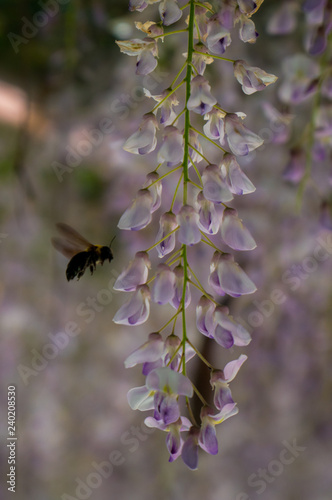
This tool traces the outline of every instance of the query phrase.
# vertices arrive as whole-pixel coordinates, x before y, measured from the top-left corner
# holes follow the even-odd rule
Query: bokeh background
[[[1,461],[2,465],[1,498],[10,498],[7,489],[6,409],[7,385],[17,386],[17,499],[46,500],[81,498],[104,500],[115,498],[241,500],[261,498],[271,500],[330,500],[332,493],[332,377],[331,364],[332,290],[332,236],[327,224],[322,227],[322,202],[331,196],[331,167],[328,160],[315,163],[299,204],[297,183],[283,177],[291,148],[305,140],[301,135],[312,113],[312,99],[293,107],[279,101],[277,93],[285,78],[281,64],[288,56],[304,52],[305,19],[300,10],[301,2],[293,2],[296,14],[292,32],[284,36],[271,35],[266,28],[281,2],[268,0],[253,18],[260,36],[254,46],[234,41],[227,56],[244,60],[279,76],[278,82],[261,93],[246,97],[233,77],[231,65],[219,62],[206,70],[216,96],[225,109],[247,113],[246,125],[265,138],[265,145],[241,164],[257,188],[255,193],[233,201],[259,246],[248,254],[235,256],[258,286],[257,294],[228,302],[233,315],[249,327],[254,339],[247,348],[234,348],[226,352],[214,344],[204,343],[191,322],[192,338],[220,368],[243,352],[249,356],[232,385],[232,392],[241,412],[217,428],[220,448],[217,458],[201,453],[198,472],[189,471],[180,460],[169,465],[164,433],[148,433],[143,424],[145,414],[130,410],[125,395],[130,388],[144,383],[138,367],[125,371],[123,360],[172,314],[172,309],[153,307],[149,322],[133,330],[113,324],[114,313],[126,297],[111,290],[115,279],[136,251],[152,245],[158,228],[158,218],[142,232],[119,233],[117,221],[156,164],[156,155],[138,157],[122,151],[123,141],[137,129],[142,114],[153,107],[143,95],[143,86],[155,94],[167,87],[183,62],[178,38],[169,37],[163,47],[156,75],[145,78],[135,76],[135,59],[121,54],[114,40],[139,37],[133,21],[150,19],[146,13],[128,13],[127,0],[70,0],[56,3],[60,9],[40,28],[25,28],[41,9],[41,1],[0,0],[0,299]],[[99,268],[92,278],[88,273],[78,282],[65,282],[66,260],[49,244],[58,220],[69,223],[94,243],[108,244],[114,235],[114,261]],[[288,136],[280,145],[275,140],[276,127],[263,111],[265,101],[294,116]],[[192,250],[191,257],[203,280],[207,277],[211,253]],[[111,459],[118,465],[98,483],[93,483],[96,465]],[[280,463],[281,453],[295,442],[301,447],[290,464]],[[191,372],[196,381],[201,380],[200,364],[192,363]],[[218,151],[209,150],[209,157],[218,160]],[[70,328],[76,335],[60,335]],[[64,344],[54,349],[55,338]]]

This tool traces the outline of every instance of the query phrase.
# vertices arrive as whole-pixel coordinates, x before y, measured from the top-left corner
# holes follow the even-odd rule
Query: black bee
[[[51,240],[54,247],[65,256],[70,258],[66,271],[66,275],[68,282],[77,276],[78,281],[82,277],[88,267],[92,275],[96,268],[96,264],[100,263],[102,265],[107,259],[110,263],[113,258],[113,254],[110,246],[93,245],[75,230],[65,223],[57,223],[56,226],[62,237],[60,238],[56,237]]]

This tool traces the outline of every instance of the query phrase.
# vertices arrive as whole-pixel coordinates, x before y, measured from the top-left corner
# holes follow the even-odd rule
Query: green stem
[[[178,190],[182,180],[183,176],[183,172],[182,172],[176,187],[173,197],[171,205],[169,212],[172,212],[174,203],[175,203],[176,198]]]
[[[194,52],[195,54],[199,54],[212,57],[217,59],[233,63],[234,65],[235,60],[230,59],[215,55],[210,53],[206,53],[198,51],[195,50]]]
[[[168,238],[168,237],[179,229],[179,226],[177,226],[177,227],[153,245],[149,247],[149,248],[145,250],[145,252],[149,252],[150,251],[157,246],[163,241]]]
[[[186,85],[185,110],[184,141],[183,173],[183,205],[187,205],[187,188],[189,180],[189,169],[188,165],[189,161],[189,146],[190,116],[190,112],[187,105],[191,94],[192,61],[193,57],[194,47],[195,7],[195,0],[189,0],[190,7],[188,27],[188,35],[187,66],[187,70],[185,79]],[[183,276],[182,307],[182,327],[183,333],[182,337],[183,355],[183,374],[186,375],[185,350],[187,338],[185,302],[186,290],[188,279],[188,270],[187,249],[186,245],[182,245],[182,255],[184,278]]]
[[[157,35],[151,38],[155,39],[162,38],[166,36],[180,33],[187,32],[187,27],[186,29],[171,31],[166,33],[160,34],[162,35]]]

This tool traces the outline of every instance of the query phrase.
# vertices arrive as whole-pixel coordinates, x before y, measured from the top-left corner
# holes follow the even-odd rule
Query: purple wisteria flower
[[[257,245],[247,228],[243,225],[242,221],[238,216],[237,210],[230,208],[226,208],[223,212],[222,220],[221,225],[221,235],[223,240],[227,245],[233,249],[238,250],[244,251],[253,250]]]
[[[178,5],[177,1],[175,0],[162,0],[159,6],[159,10],[160,16],[162,21],[165,26],[168,26],[174,23],[179,20],[182,16],[182,12]]]
[[[243,156],[247,155],[254,150],[263,144],[263,139],[243,125],[241,118],[236,114],[226,114],[224,119],[225,123],[225,141],[228,145],[233,154],[239,156]]]
[[[144,284],[147,280],[148,274],[148,270],[150,269],[151,265],[148,254],[142,251],[136,253],[134,260],[130,262],[126,269],[123,271],[117,279],[113,287],[115,290],[124,291],[128,292],[136,290],[137,286]]]
[[[172,297],[171,304],[174,308],[178,310],[182,302],[183,291],[184,281],[184,273],[183,268],[180,264],[179,266],[175,267],[173,272],[175,273],[176,278],[173,299]],[[186,285],[185,296],[185,308],[187,308],[191,301],[191,294],[188,281]]]
[[[162,185],[161,182],[158,182],[159,176],[157,172],[151,172],[146,176],[146,180],[143,186],[143,189],[150,188],[148,189],[153,198],[153,201],[151,209],[151,213],[155,212],[160,206],[161,204],[162,189]]]
[[[223,296],[227,294],[233,297],[238,297],[242,295],[254,293],[256,291],[256,287],[247,275],[239,265],[239,264],[234,261],[234,257],[232,255],[216,251],[211,262],[210,270],[209,283],[213,290],[219,295]]]
[[[183,205],[180,210],[179,214],[177,216],[177,221],[179,225],[178,240],[183,244],[191,246],[198,243],[201,239],[201,234],[198,226],[199,220],[199,215],[192,206],[188,205]]]
[[[216,203],[225,203],[232,200],[233,196],[223,178],[222,173],[221,167],[214,164],[212,164],[207,166],[204,170],[202,175],[203,187],[203,193],[205,198],[210,201]]]
[[[241,169],[237,161],[235,156],[230,154],[225,154],[221,163],[220,168],[221,172],[221,176],[228,188],[231,193],[239,195],[249,194],[255,191],[255,187],[250,180],[244,173]]]
[[[161,163],[166,162],[167,166],[170,167],[175,165],[179,163],[183,160],[183,149],[184,141],[183,134],[174,126],[165,126],[163,141],[160,149],[158,153],[158,162]]]
[[[162,305],[170,302],[173,298],[175,291],[175,287],[176,277],[173,271],[165,264],[159,264],[156,273],[156,277],[153,283],[151,293],[151,297],[152,301]]]
[[[198,212],[199,218],[198,223],[198,227],[204,232],[208,234],[216,234],[218,231],[220,226],[221,218],[224,208],[224,206],[220,204],[216,204],[210,201],[205,198],[202,191],[198,193],[197,202],[199,206]]]
[[[206,136],[213,140],[219,140],[222,144],[224,136],[224,119],[225,113],[223,113],[219,110],[214,108],[208,113],[203,118],[208,121],[203,127],[204,132]]]
[[[198,330],[204,335],[210,338],[214,338],[214,333],[216,326],[216,322],[214,316],[214,312],[216,307],[214,303],[206,296],[202,296],[199,301],[196,308],[196,325]]]
[[[118,227],[123,230],[131,230],[136,231],[141,229],[147,226],[151,222],[154,203],[154,200],[152,195],[148,189],[143,189],[138,191],[135,199],[132,204],[124,213],[119,220]]]
[[[158,125],[156,117],[153,113],[149,113],[144,115],[142,123],[140,125],[139,130],[129,137],[125,143],[123,149],[131,153],[144,155],[153,151],[157,145],[156,132]]]
[[[188,378],[168,367],[163,367],[154,370],[149,373],[146,379],[146,385],[149,390],[155,390],[154,401],[154,417],[157,421],[161,421],[167,425],[174,423],[180,418],[180,411],[178,403],[178,396],[181,395],[192,397],[193,393],[193,388]]]
[[[128,368],[135,366],[138,364],[150,362],[154,362],[160,359],[163,355],[165,350],[164,346],[164,342],[160,333],[154,332],[149,334],[149,338],[144,344],[134,351],[126,358],[125,363],[125,367]]]
[[[175,214],[171,212],[165,212],[160,218],[160,227],[156,238],[156,242],[160,241],[160,243],[156,246],[159,258],[161,258],[173,251],[175,247],[176,241],[175,232],[169,234],[178,227],[177,219]]]
[[[130,56],[137,56],[136,71],[136,75],[146,75],[150,73],[155,69],[157,65],[157,61],[156,57],[158,57],[157,42],[152,38],[147,37],[142,40],[138,39],[117,41],[116,42],[120,49],[120,51]]]
[[[263,70],[257,67],[253,67],[248,65],[246,61],[240,60],[236,60],[233,65],[234,69],[234,75],[238,81],[242,86],[243,92],[248,95],[252,94],[258,91],[264,90],[267,86],[273,83],[277,80],[277,76],[267,73]]]
[[[148,286],[144,284],[137,287],[137,288],[130,300],[121,306],[114,316],[113,321],[118,324],[129,325],[131,326],[143,324],[148,318],[150,310],[150,306],[149,302],[150,296],[150,292]]]
[[[176,113],[175,113],[174,109],[179,103],[175,93],[173,93],[168,97],[167,97],[170,93],[170,89],[165,89],[161,94],[157,95],[152,95],[149,90],[143,88],[144,93],[147,97],[152,98],[157,102],[164,101],[158,108],[160,111],[160,124],[166,126],[172,124],[176,117]]]
[[[211,374],[210,382],[212,387],[214,390],[214,404],[217,409],[221,410],[225,407],[234,403],[228,384],[234,379],[243,363],[246,361],[247,357],[246,355],[240,355],[239,359],[227,363],[223,370],[213,370]]]
[[[249,333],[242,325],[238,323],[229,315],[229,309],[225,306],[217,306],[214,312],[215,329],[214,330],[213,337],[219,345],[227,349],[228,349],[234,345],[241,346],[245,346],[249,344],[251,340],[251,337]]]
[[[191,94],[187,104],[188,109],[193,111],[196,113],[203,115],[211,111],[213,107],[217,102],[217,101],[212,95],[210,91],[211,87],[207,80],[203,76],[199,75],[192,79],[191,84]]]
[[[230,30],[232,27],[229,22],[226,26],[223,17],[218,13],[210,17],[207,27],[207,34],[206,43],[208,48],[211,53],[222,56],[225,52],[227,47],[231,44],[231,39]]]

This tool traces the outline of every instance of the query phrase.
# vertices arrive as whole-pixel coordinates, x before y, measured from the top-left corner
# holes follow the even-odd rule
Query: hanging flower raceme
[[[217,91],[222,102],[218,104],[205,73],[206,65],[222,59],[235,34],[233,27],[239,24],[239,37],[245,42],[254,43],[258,35],[252,17],[264,0],[229,0],[213,4],[192,2],[178,4],[178,0],[130,0],[130,10],[142,12],[151,4],[159,10],[161,22],[147,21],[134,23],[146,38],[117,42],[122,52],[137,57],[136,74],[147,75],[157,66],[159,40],[163,47],[174,33],[177,37],[179,49],[186,59],[173,81],[166,74],[167,86],[154,95],[144,88],[145,96],[154,100],[150,113],[145,114],[139,128],[125,142],[124,149],[131,153],[143,155],[156,151],[157,162],[129,207],[120,218],[118,225],[120,229],[135,231],[145,228],[152,220],[153,214],[162,206],[158,233],[146,251],[139,251],[116,280],[114,288],[131,294],[128,300],[116,313],[113,322],[124,325],[141,325],[149,318],[151,296],[152,310],[171,310],[170,318],[163,321],[164,315],[160,314],[162,325],[125,359],[126,368],[142,365],[142,373],[146,378],[144,385],[130,389],[127,396],[131,408],[152,413],[145,419],[146,426],[166,432],[166,443],[170,463],[180,457],[190,469],[197,469],[199,449],[213,456],[218,453],[217,425],[238,412],[229,385],[247,356],[241,355],[221,370],[211,365],[192,342],[191,335],[194,321],[191,309],[196,308],[196,329],[220,348],[245,347],[251,340],[250,333],[231,315],[230,310],[212,295],[238,297],[256,292],[256,286],[231,255],[218,248],[220,244],[236,251],[249,251],[256,247],[255,240],[235,209],[226,205],[236,196],[255,192],[255,187],[240,166],[238,157],[246,156],[263,144],[263,140],[243,124],[246,114],[230,110],[222,89]],[[233,63],[235,77],[247,95],[263,90],[278,78],[237,58]],[[210,369],[212,394],[205,396],[187,378],[187,363],[196,355]],[[189,407],[194,391],[202,403],[199,420]],[[211,151],[205,151],[207,142],[218,150],[219,158],[212,165],[207,158],[213,158]],[[203,247],[215,250],[208,273],[205,268],[207,257]],[[328,133],[329,125],[321,120],[320,137],[316,136],[317,144]],[[187,28],[164,30],[182,18]],[[153,254],[164,261],[153,267]],[[329,92],[329,83],[327,75],[321,86]],[[284,116],[274,114],[278,122],[284,124]],[[181,44],[186,36],[188,43],[182,51]],[[199,290],[201,297],[196,302],[195,289]],[[162,79],[157,74],[155,83],[162,84]],[[201,269],[195,270],[195,255]]]

